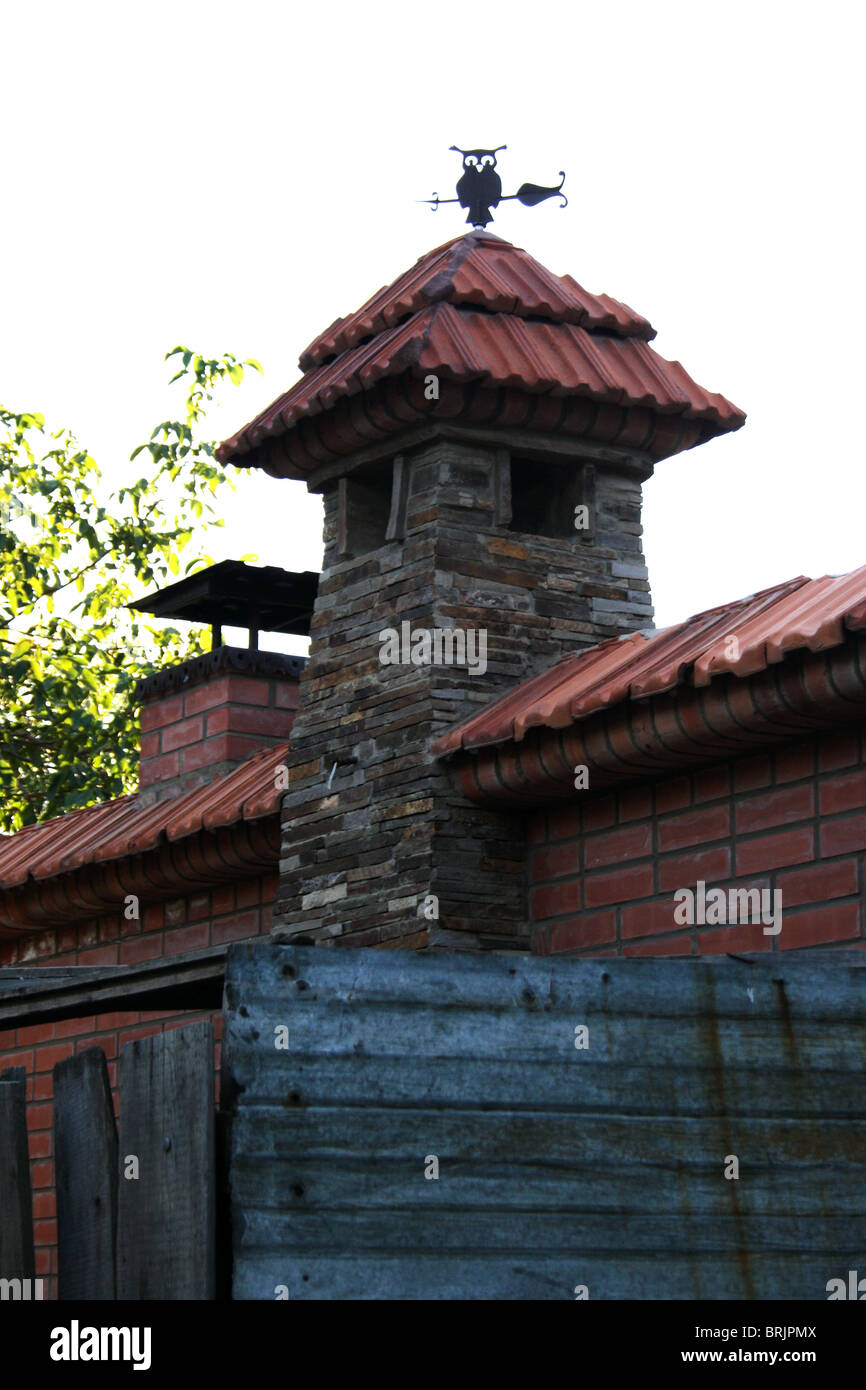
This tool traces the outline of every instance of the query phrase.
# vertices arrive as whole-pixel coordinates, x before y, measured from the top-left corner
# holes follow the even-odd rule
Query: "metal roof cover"
[[[306,349],[299,360],[304,377],[219,448],[218,458],[243,466],[265,466],[253,451],[383,381],[409,372],[420,379],[433,371],[459,383],[475,383],[561,397],[576,396],[620,406],[649,408],[653,413],[703,421],[702,439],[741,427],[746,415],[720,395],[702,390],[677,362],[668,362],[647,345],[655,331],[647,320],[613,298],[589,294],[569,276],[556,277],[524,251],[485,232],[471,232],[431,252],[389,286],[377,292],[354,315],[338,320]],[[305,477],[310,467],[286,461],[285,476]]]
[[[238,561],[227,560],[189,575],[180,581],[128,605],[132,609],[150,613],[161,618],[176,618],[191,621],[308,636],[318,588],[319,576],[316,572],[293,572],[277,567],[258,567]]]
[[[650,634],[634,633],[565,658],[546,671],[521,684],[476,715],[447,732],[432,747],[438,756],[509,742],[521,742],[530,728],[564,729],[587,716],[631,700],[648,699],[681,686],[706,687],[717,676],[749,677],[799,651],[821,652],[843,644],[847,632],[866,630],[866,565],[850,574],[813,580],[801,576],[743,599],[706,611],[668,629]]]

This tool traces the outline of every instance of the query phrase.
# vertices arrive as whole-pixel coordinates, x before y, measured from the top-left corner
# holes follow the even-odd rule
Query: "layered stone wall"
[[[624,458],[619,467],[588,455],[536,460],[538,486],[522,460],[502,447],[440,439],[418,450],[390,470],[335,481],[325,487],[325,557],[292,739],[275,928],[283,940],[301,935],[359,945],[526,946],[525,848],[520,818],[473,807],[456,789],[447,771],[428,751],[444,729],[567,653],[651,624],[652,609],[640,538],[641,471]],[[436,632],[467,639],[463,664],[434,661]],[[383,632],[392,632],[401,660],[383,665]],[[371,504],[371,488],[391,488],[390,506]],[[575,507],[588,498],[589,525],[577,530]],[[431,661],[423,663],[423,632],[431,633]],[[532,534],[516,529],[528,523],[558,534]]]

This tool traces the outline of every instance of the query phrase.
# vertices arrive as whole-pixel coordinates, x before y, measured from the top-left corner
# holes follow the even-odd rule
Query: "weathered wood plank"
[[[209,1020],[130,1042],[121,1051],[121,1092],[118,1197],[117,1293],[118,1299],[213,1299],[215,1283],[214,1264],[215,1210],[213,1032]]]
[[[314,1153],[400,1160],[421,1152],[438,1154],[440,1159],[470,1155],[475,1163],[495,1163],[506,1150],[511,1162],[583,1163],[637,1161],[668,1166],[675,1155],[704,1160],[733,1151],[756,1164],[804,1164],[832,1162],[852,1165],[855,1171],[866,1174],[866,1119],[815,1122],[808,1114],[793,1120],[768,1120],[762,1117],[715,1117],[567,1114],[551,1111],[468,1110],[430,1109],[420,1102],[408,1110],[341,1107],[306,1109],[301,1114],[292,1106],[243,1108],[234,1119],[247,1144],[271,1138],[274,1152]],[[258,1122],[255,1130],[249,1121],[254,1113]]]
[[[115,1256],[117,1205],[117,1135],[105,1054],[95,1046],[55,1064],[53,1075],[55,1157],[58,1232],[59,1294],[60,1300],[114,1300],[116,1291]]]
[[[757,1111],[768,1118],[802,1115],[805,1099],[811,1114],[840,1118],[860,1116],[862,1104],[856,1070],[805,1070],[773,1065],[745,1065],[738,1050],[731,1048],[726,1054],[723,1088],[718,1086],[718,1065],[689,1060],[628,1065],[577,1055],[577,1060],[507,1058],[492,1067],[490,1058],[439,1057],[424,1065],[410,1052],[393,1056],[322,1053],[261,1053],[253,1069],[245,1058],[236,1071],[236,1081],[255,1080],[255,1103],[279,1106],[294,1094],[306,1105],[324,1105],[345,1101],[357,1105],[400,1107],[424,1098],[431,1105],[472,1108],[542,1108],[641,1114],[749,1115]],[[238,1109],[254,1102],[250,1087],[239,1096]],[[828,1058],[838,1060],[833,1042],[826,1039]]]
[[[276,1211],[389,1211],[459,1205],[465,1210],[548,1210],[566,1213],[688,1210],[713,1218],[735,1210],[745,1217],[784,1213],[813,1216],[820,1226],[827,1212],[858,1218],[851,1230],[863,1235],[866,1123],[820,1128],[805,1120],[784,1124],[739,1125],[675,1118],[655,1120],[528,1114],[409,1111],[277,1110],[248,1107],[237,1114],[232,1185],[234,1199],[245,1207],[268,1204]],[[732,1152],[739,1158],[739,1180],[725,1179],[725,1157]],[[439,1162],[439,1180],[424,1179],[425,1158],[433,1153]]]
[[[273,1043],[276,1027],[289,1027],[289,1053],[298,1059],[317,1057],[325,1063],[348,1055],[384,1066],[414,1057],[428,1064],[442,1060],[508,1064],[516,1061],[570,1068],[572,1091],[580,1087],[581,1068],[641,1066],[656,1072],[679,1065],[715,1069],[722,1089],[727,1088],[722,1072],[734,1066],[757,1076],[773,1070],[814,1088],[825,1071],[852,1077],[857,1071],[849,1050],[840,1059],[830,1030],[808,1021],[798,1028],[795,1048],[767,1015],[758,1020],[717,1020],[709,1032],[704,1020],[669,1019],[663,1025],[628,1014],[604,1021],[587,1009],[578,1024],[534,1016],[523,1018],[502,1011],[449,1015],[432,1007],[423,1033],[419,1030],[417,1012],[377,1005],[367,1009],[336,1003],[325,1012],[290,1006],[279,1008],[251,1000],[254,1022],[246,1026],[239,1020],[232,1031],[256,1044],[252,1032]],[[278,1076],[282,1053],[264,1045],[251,1051],[257,1066]],[[577,1040],[587,1045],[575,1048],[575,1027],[585,1024],[590,1031]],[[855,1036],[866,1031],[866,1021],[850,1023]]]
[[[241,969],[245,1000],[264,990],[269,998],[312,1008],[321,990],[331,1005],[339,1002],[369,1005],[385,1003],[439,1010],[515,1009],[524,1015],[591,1010],[601,1015],[630,1013],[651,1018],[693,1016],[696,1006],[712,1006],[713,1016],[748,1019],[764,1012],[780,1020],[796,1011],[799,1019],[848,1017],[862,1023],[866,988],[866,963],[863,952],[787,953],[746,963],[734,958],[717,961],[649,958],[628,960],[556,958],[468,952],[459,952],[460,970],[453,965],[456,952],[397,953],[387,970],[377,968],[383,953],[372,950],[279,946],[257,941],[232,945],[227,960],[227,1000],[230,1011]]]
[[[5,1069],[0,1077],[0,1279],[33,1279],[35,1275],[31,1183],[26,1121],[26,1073],[23,1067]]]
[[[274,1298],[274,1285],[287,1284],[292,1298],[572,1297],[574,1283],[590,1283],[592,1298],[826,1298],[826,1281],[858,1266],[866,1249],[866,975],[863,960],[774,957],[771,961],[573,960],[295,948],[253,943],[233,948],[227,966],[224,1057],[225,1101],[232,1110],[231,1177],[235,1219],[234,1297]],[[739,1158],[739,1178],[725,1178],[726,1157]],[[588,1047],[575,1047],[575,1027],[589,1026]],[[423,1176],[429,1155],[439,1160],[439,1178]]]
[[[752,1253],[744,1263],[742,1254],[718,1254],[709,1258],[669,1256],[661,1249],[656,1255],[555,1255],[530,1251],[525,1254],[423,1253],[347,1252],[328,1256],[290,1250],[249,1252],[235,1265],[234,1298],[273,1301],[279,1286],[287,1287],[290,1300],[371,1300],[385,1297],[402,1300],[575,1300],[575,1286],[586,1286],[590,1300],[656,1299],[683,1300],[827,1300],[827,1280],[847,1275],[846,1257],[831,1261],[821,1252]]]
[[[390,512],[385,535],[386,541],[405,538],[408,490],[404,456],[398,454],[394,459],[392,473],[392,483]]]
[[[172,1008],[218,1010],[221,1004],[227,946],[218,946],[127,966],[46,968],[38,967],[0,971],[0,1030],[108,1012],[160,1010]]]
[[[399,1160],[379,1160],[362,1154],[356,1158],[321,1152],[311,1143],[309,1154],[253,1153],[236,1156],[232,1171],[232,1195],[243,1210],[265,1205],[273,1210],[392,1212],[427,1206],[508,1213],[518,1200],[522,1211],[556,1211],[565,1216],[589,1212],[610,1216],[651,1211],[668,1212],[678,1203],[684,1218],[693,1211],[698,1222],[730,1214],[732,1182],[722,1178],[722,1165],[715,1156],[673,1160],[666,1166],[636,1162],[548,1164],[540,1157],[536,1162],[514,1163],[507,1154],[497,1163],[481,1164],[462,1156],[441,1162],[439,1182],[422,1178],[426,1153]],[[826,1211],[863,1220],[863,1170],[833,1163],[793,1165],[760,1164],[747,1157],[741,1162],[736,1198],[743,1217],[782,1212],[821,1219]],[[239,1151],[246,1139],[242,1133],[238,1135]]]
[[[734,1254],[759,1242],[763,1253],[801,1254],[807,1247],[811,1255],[825,1254],[828,1270],[838,1260],[860,1257],[863,1247],[852,1233],[849,1216],[827,1217],[821,1230],[825,1240],[819,1249],[811,1243],[816,1226],[813,1217],[761,1213],[751,1218],[729,1215],[689,1222],[679,1214],[626,1213],[611,1221],[609,1214],[586,1212],[565,1218],[555,1211],[522,1211],[511,1206],[499,1211],[469,1211],[458,1202],[446,1209],[398,1210],[392,1212],[332,1211],[325,1222],[319,1212],[247,1209],[238,1242],[241,1252],[290,1248],[300,1256],[332,1254],[342,1249],[371,1254],[386,1248],[409,1255],[439,1253],[486,1255],[496,1248],[503,1257],[570,1253],[578,1259],[605,1253],[614,1258],[697,1255],[703,1260]]]
[[[275,1008],[275,1002],[251,996],[247,1006],[256,1016],[248,1030],[265,1025],[272,1041],[277,1026],[290,1026],[291,1052],[303,1055],[343,1054],[407,1057],[420,1054],[426,1057],[461,1055],[481,1059],[567,1059],[600,1061],[618,1065],[644,1058],[660,1067],[701,1055],[723,1063],[735,1058],[758,1071],[768,1065],[811,1072],[816,1068],[840,1066],[825,1020],[797,1018],[796,1038],[787,1036],[783,1019],[767,1011],[749,1018],[714,1017],[710,1025],[704,1013],[689,1017],[674,1016],[659,1018],[628,1012],[611,1016],[588,1005],[567,1014],[535,1014],[503,1009],[446,1010],[431,1004],[429,1025],[419,1034],[418,1007],[376,1002],[362,1008],[355,1004],[330,1000],[327,1012],[293,1001]],[[451,1052],[456,1029],[462,1044],[471,1042],[471,1052]],[[842,1019],[855,1029],[866,1030],[866,1017]],[[575,1027],[587,1026],[580,1050],[575,1048]],[[851,1059],[841,1064],[853,1071]],[[332,1026],[339,1013],[340,1028]],[[864,1005],[866,1009],[866,981],[864,977]]]

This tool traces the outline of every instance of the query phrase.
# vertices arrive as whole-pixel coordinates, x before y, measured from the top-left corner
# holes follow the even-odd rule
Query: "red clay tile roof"
[[[312,452],[305,439],[293,444],[295,430],[405,372],[419,382],[431,372],[452,381],[563,399],[577,398],[701,423],[701,428],[678,436],[662,430],[657,457],[742,426],[746,416],[723,397],[700,388],[678,363],[665,361],[647,343],[655,332],[647,321],[610,297],[590,295],[570,278],[555,276],[521,250],[488,234],[470,233],[423,257],[413,269],[371,298],[356,314],[338,321],[312,344],[301,357],[302,379],[218,449],[219,459],[302,477],[330,454],[349,452],[353,442],[337,429],[318,439]],[[406,427],[413,417],[405,411],[390,420],[372,420],[376,433]],[[255,452],[284,436],[285,449],[276,464]],[[427,422],[436,411],[430,404],[422,414]]]
[[[301,354],[299,365],[304,373],[438,302],[479,307],[492,312],[578,324],[592,330],[604,330],[622,337],[654,338],[655,330],[649,322],[625,305],[605,295],[592,295],[569,276],[557,277],[524,251],[487,232],[476,232],[460,236],[424,256],[392,284],[377,291],[356,313],[336,321]]]
[[[746,417],[721,395],[707,393],[676,363],[665,362],[643,339],[595,335],[578,326],[467,311],[444,304],[431,307],[309,373],[223,448],[242,455],[272,433],[285,431],[303,417],[323,412],[338,400],[367,390],[378,381],[411,367],[421,377],[433,372],[459,382],[488,381],[534,393],[586,396],[607,403],[640,406],[710,423],[715,434],[740,427]]]
[[[31,826],[0,840],[0,890],[16,889],[31,880],[46,880],[88,865],[118,860],[156,848],[161,843],[178,841],[203,829],[212,831],[243,821],[252,821],[278,812],[282,796],[276,785],[276,769],[286,761],[288,744],[260,750],[234,770],[193,791],[155,803],[143,804],[138,795],[126,796]]]
[[[433,752],[440,756],[511,742],[520,743],[531,728],[566,729],[590,715],[635,700],[646,700],[682,686],[705,687],[717,676],[749,677],[799,651],[823,652],[845,643],[847,633],[866,630],[866,565],[847,575],[811,580],[801,576],[752,596],[708,611],[655,634],[636,633],[569,656],[545,672],[525,682],[475,716],[445,733],[434,745]]]

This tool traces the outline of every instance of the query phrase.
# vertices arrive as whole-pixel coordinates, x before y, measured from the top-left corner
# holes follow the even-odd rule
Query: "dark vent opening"
[[[581,501],[581,478],[583,470],[573,464],[548,462],[527,458],[512,456],[511,461],[511,517],[508,530],[541,537],[560,538],[575,538],[575,505]]]
[[[378,549],[386,544],[391,502],[393,463],[389,461],[344,478],[341,493],[341,522],[342,536],[341,553],[353,558]]]

